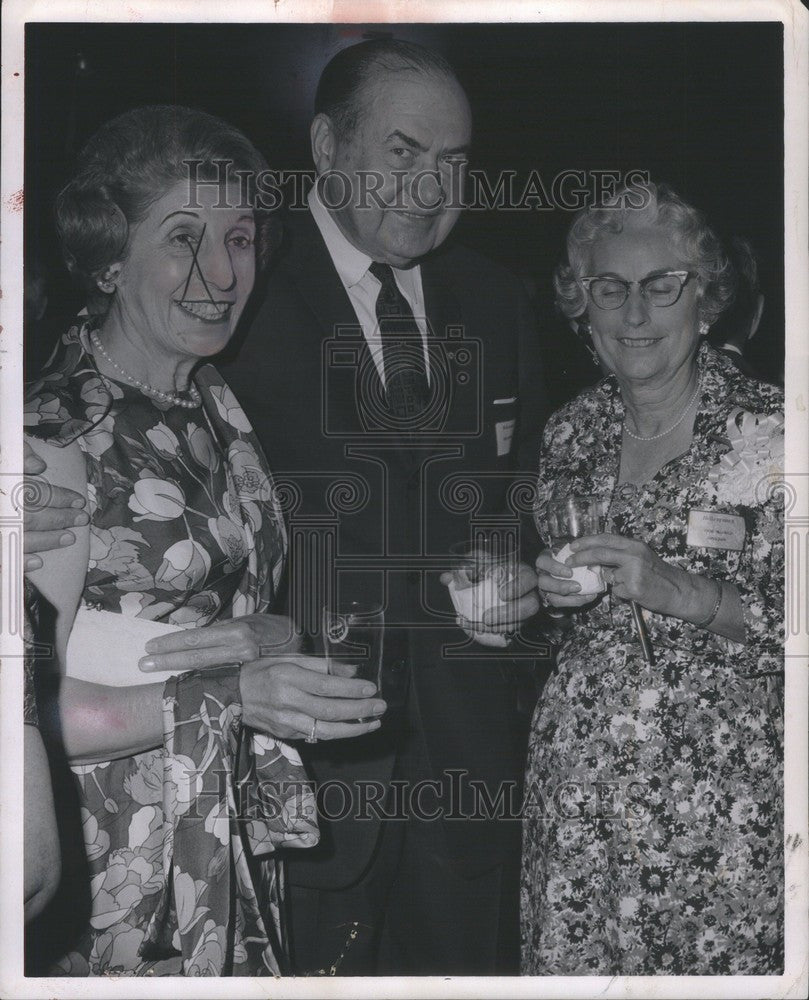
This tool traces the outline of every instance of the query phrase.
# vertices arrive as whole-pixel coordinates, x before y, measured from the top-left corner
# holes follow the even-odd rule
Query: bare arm
[[[126,756],[160,745],[162,741],[162,682],[135,688],[97,685],[64,676],[67,644],[83,590],[89,559],[89,526],[72,528],[77,539],[74,545],[41,553],[43,567],[30,573],[29,577],[56,612],[55,641],[56,645],[55,682],[49,688],[58,690],[49,706],[44,706],[41,719],[43,735],[57,732],[72,763],[86,763]],[[78,445],[58,448],[31,439],[32,448],[46,462],[51,482],[86,497],[87,485],[84,458]]]
[[[55,893],[61,874],[61,860],[48,761],[39,731],[35,726],[25,725],[24,730],[24,909],[26,922],[38,915]]]

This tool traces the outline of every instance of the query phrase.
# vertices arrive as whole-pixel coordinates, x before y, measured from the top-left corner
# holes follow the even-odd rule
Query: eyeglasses
[[[620,308],[627,300],[631,287],[638,285],[643,299],[652,305],[660,307],[672,306],[678,301],[686,284],[695,274],[688,271],[670,271],[650,275],[638,281],[629,282],[619,278],[608,276],[589,276],[578,279],[587,291],[593,303],[599,308],[606,310],[614,310]]]

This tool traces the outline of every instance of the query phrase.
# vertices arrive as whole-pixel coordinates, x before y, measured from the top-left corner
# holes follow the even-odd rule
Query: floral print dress
[[[690,451],[665,465],[649,483],[617,488],[624,407],[612,375],[554,414],[543,438],[537,517],[547,540],[547,504],[552,492],[594,494],[601,499],[607,530],[643,540],[663,559],[686,570],[735,584],[741,596],[747,642],[741,645],[672,617],[643,612],[656,655],[656,665],[646,664],[635,637],[629,605],[608,595],[574,617],[572,628],[560,637],[556,670],[547,683],[533,720],[525,791],[521,900],[523,973],[535,975],[776,974],[782,972],[784,884],[783,855],[783,393],[742,376],[729,361],[703,345],[698,356],[701,398]],[[724,513],[731,528],[727,548],[698,544],[716,539],[697,536],[693,512]]]
[[[318,841],[311,792],[296,751],[277,740],[242,730],[237,667],[189,672],[166,682],[163,697],[164,746],[126,758],[73,767],[90,876],[89,926],[77,928],[70,946],[50,975],[278,975],[284,971],[285,949],[280,913],[281,887],[277,848],[309,846]],[[194,410],[157,402],[136,388],[99,374],[88,339],[94,321],[82,319],[67,333],[43,375],[27,392],[26,431],[59,446],[78,441],[87,463],[90,552],[82,603],[90,607],[190,628],[269,609],[283,566],[285,536],[266,463],[243,411],[212,365],[202,365],[193,377],[203,404]],[[115,654],[110,650],[109,670],[115,671]]]

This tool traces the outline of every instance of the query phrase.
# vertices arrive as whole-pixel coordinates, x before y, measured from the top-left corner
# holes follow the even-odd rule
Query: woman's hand
[[[644,542],[616,534],[603,533],[572,540],[569,562],[570,567],[601,564],[606,584],[612,584],[612,594],[621,599],[634,601],[647,610],[683,618],[689,616],[693,598],[690,574],[665,562]]]
[[[182,672],[194,669],[202,669],[234,663],[247,663],[267,656],[297,652],[300,648],[300,638],[294,631],[291,620],[284,616],[268,614],[253,614],[195,629],[187,629],[151,639],[146,645],[147,656],[138,661],[143,672],[162,671]]]
[[[314,736],[318,739],[337,739],[357,736],[378,729],[382,723],[378,720],[360,723],[355,720],[384,714],[387,705],[380,697],[373,697],[377,689],[372,682],[345,676],[328,675],[326,658],[298,655],[261,658],[241,667],[240,685],[242,697],[244,725],[283,739],[299,739]],[[353,668],[342,665],[342,672],[348,674]]]
[[[572,571],[569,565],[555,560],[550,549],[546,549],[541,552],[536,561],[538,587],[546,604],[556,608],[577,608],[591,603],[596,599],[593,594],[585,595],[580,594],[581,587],[579,583],[570,579]]]

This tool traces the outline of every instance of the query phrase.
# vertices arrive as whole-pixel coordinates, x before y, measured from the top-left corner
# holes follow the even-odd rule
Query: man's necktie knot
[[[390,265],[379,262],[373,262],[369,268],[370,272],[381,284],[377,299],[376,308],[377,317],[403,318],[407,319],[409,315],[412,319],[412,312],[398,288]],[[403,303],[407,312],[402,314]]]

